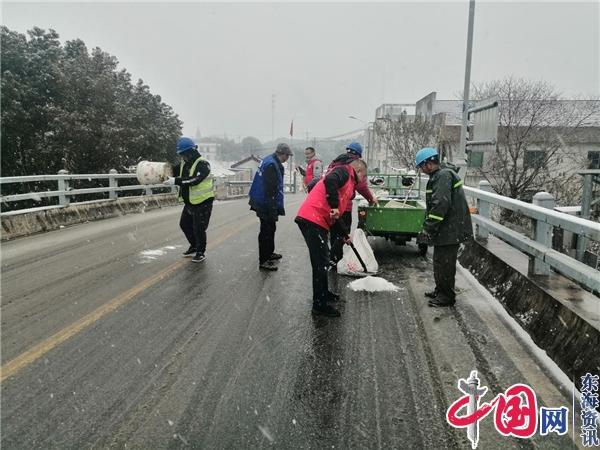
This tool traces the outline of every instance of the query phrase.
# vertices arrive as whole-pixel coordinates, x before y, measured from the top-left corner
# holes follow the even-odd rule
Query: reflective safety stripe
[[[429,193],[433,193],[433,190],[426,190],[425,192],[426,194]]]
[[[214,198],[213,177],[209,172],[209,175],[197,185],[189,186],[189,202],[193,205],[199,204],[210,198]],[[193,164],[189,172],[189,176],[193,177],[197,166],[199,162],[205,160],[205,159],[199,156]],[[183,163],[180,166],[180,178],[183,174]],[[183,201],[180,189],[179,198],[179,202]]]
[[[428,218],[440,221],[444,220],[444,218],[436,215],[430,214],[428,214]]]
[[[453,188],[457,188],[463,185],[463,180],[460,180],[454,184],[453,187]]]
[[[200,196],[206,194],[214,192],[212,187],[207,187],[203,189],[199,189],[195,191],[195,195],[196,195]],[[203,185],[202,184],[201,182],[199,186]],[[212,178],[211,176],[211,180],[212,182]]]

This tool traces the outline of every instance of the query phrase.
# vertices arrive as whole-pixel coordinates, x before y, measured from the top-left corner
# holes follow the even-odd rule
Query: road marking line
[[[181,260],[169,266],[162,271],[144,280],[132,288],[111,300],[67,327],[61,330],[10,361],[0,368],[0,383],[32,363],[48,352],[126,303],[142,292],[170,275],[185,265],[189,264],[189,260]],[[226,232],[207,244],[207,249],[212,249],[229,239],[250,225],[257,221],[253,218]]]

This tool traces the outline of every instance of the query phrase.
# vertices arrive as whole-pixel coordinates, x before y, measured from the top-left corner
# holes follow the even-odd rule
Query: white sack
[[[136,173],[137,178],[140,184],[148,185],[151,184],[159,184],[166,180],[169,177],[173,176],[172,171],[172,166],[168,163],[144,161],[140,161],[137,166]]]
[[[351,234],[353,241],[353,243],[365,264],[368,272],[375,273],[378,271],[378,264],[376,260],[372,249],[363,230],[358,228]],[[349,275],[359,273],[364,273],[362,266],[350,246],[344,244],[343,257],[338,263],[337,268],[338,274]]]

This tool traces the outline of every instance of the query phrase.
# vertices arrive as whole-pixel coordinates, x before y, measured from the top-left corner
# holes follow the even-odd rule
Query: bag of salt
[[[378,271],[378,264],[376,260],[372,249],[363,230],[358,228],[351,233],[353,243],[365,264],[370,275]],[[337,267],[338,274],[345,275],[358,275],[365,274],[360,262],[350,247],[345,245],[343,253],[343,258],[338,262]]]

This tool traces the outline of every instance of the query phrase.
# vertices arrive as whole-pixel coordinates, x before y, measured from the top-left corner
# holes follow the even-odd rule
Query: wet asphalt
[[[477,316],[477,307],[466,301],[453,310],[431,311],[421,295],[431,285],[431,263],[412,246],[399,247],[381,240],[373,243],[383,276],[400,287],[397,292],[359,293],[346,288],[351,279],[332,275],[331,284],[342,295],[342,318],[332,319],[311,316],[310,266],[305,243],[292,219],[301,199],[300,195],[288,198],[288,215],[278,223],[276,250],[284,255],[277,272],[259,272],[257,246],[258,222],[243,200],[215,204],[209,230],[209,247],[205,263],[195,264],[179,256],[187,246],[178,228],[179,206],[87,224],[2,243],[2,368],[13,370],[1,383],[1,444],[3,449],[62,449],[299,448],[448,449],[471,448],[464,430],[454,430],[445,423],[445,412],[450,402],[458,398],[457,379],[476,367],[492,391],[502,391],[515,381],[535,381],[549,401],[567,401],[568,397],[536,362],[531,368],[519,362],[533,357],[515,350],[518,344],[494,317]],[[500,437],[490,424],[482,424],[480,448],[573,448],[569,437],[526,440]]]

